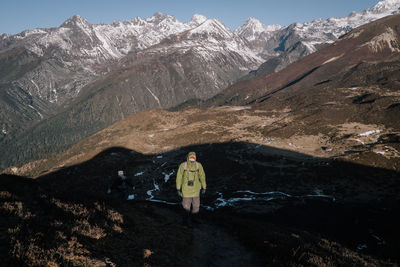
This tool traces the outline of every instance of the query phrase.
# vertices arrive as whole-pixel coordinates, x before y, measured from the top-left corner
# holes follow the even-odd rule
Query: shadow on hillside
[[[256,251],[265,262],[309,264],[318,257],[324,259],[329,258],[331,264],[347,264],[365,260],[372,262],[399,260],[397,252],[400,247],[399,173],[355,164],[314,157],[290,151],[248,143],[224,143],[190,146],[156,155],[145,155],[118,146],[105,150],[86,162],[61,169],[33,180],[22,177],[6,175],[0,176],[1,197],[0,248],[1,255],[9,255],[5,264],[28,263],[41,264],[51,262],[66,265],[100,265],[107,262],[119,265],[141,265],[145,264],[178,265],[193,241],[193,232],[177,223],[180,209],[175,188],[175,176],[177,167],[189,151],[196,151],[207,175],[207,194],[202,198],[204,222],[227,230],[251,250]],[[113,194],[106,193],[117,170],[123,170],[135,186],[135,201],[122,201]],[[151,203],[149,199],[164,202],[169,204]]]

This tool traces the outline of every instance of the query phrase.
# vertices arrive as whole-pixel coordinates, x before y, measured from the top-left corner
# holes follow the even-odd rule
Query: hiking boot
[[[203,222],[201,222],[199,213],[192,213],[192,219],[193,223],[197,224],[201,224]]]
[[[192,221],[192,216],[190,212],[186,212],[184,219],[184,225],[188,227],[192,227],[193,226]]]
[[[191,216],[190,212],[188,212],[185,210],[182,211],[181,224],[184,226],[191,226],[192,223]]]

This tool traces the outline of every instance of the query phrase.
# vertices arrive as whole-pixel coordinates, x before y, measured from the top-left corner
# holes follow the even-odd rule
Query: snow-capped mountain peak
[[[159,12],[156,12],[153,16],[145,20],[148,22],[158,24],[162,22],[163,21],[177,21],[176,18],[170,15]]]
[[[205,21],[202,24],[195,28],[191,30],[190,31],[190,36],[197,35],[207,35],[207,37],[221,37],[225,39],[232,38],[234,34],[222,23],[219,20],[215,19],[209,19]]]
[[[260,22],[258,19],[254,18],[248,18],[244,24],[235,30],[235,33],[245,38],[249,41],[251,41],[255,40],[259,38],[262,33],[266,34],[280,29],[283,26],[276,24],[267,26]]]
[[[193,26],[194,27],[198,26],[206,21],[208,19],[204,16],[199,14],[194,14],[192,17],[191,22],[190,20],[189,25]]]
[[[392,14],[397,13],[399,13],[400,9],[400,0],[385,0],[378,2],[371,10],[372,13],[383,13],[389,11],[391,11]]]
[[[265,27],[265,25],[261,23],[258,19],[250,17],[251,18],[248,18],[244,25],[242,27],[244,28],[251,29],[255,32],[260,32],[264,31]]]
[[[75,15],[65,21],[61,26],[62,27],[67,27],[76,26],[83,27],[87,27],[91,25],[87,20],[79,15]]]

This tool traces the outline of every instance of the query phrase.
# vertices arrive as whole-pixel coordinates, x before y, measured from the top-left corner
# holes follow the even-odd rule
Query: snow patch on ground
[[[322,65],[326,64],[330,62],[332,62],[342,57],[344,54],[341,55],[336,57],[333,57],[327,60],[323,63],[322,64]]]
[[[357,246],[357,250],[359,251],[363,250],[367,248],[367,245],[365,244],[361,244]]]
[[[215,209],[213,207],[205,205],[202,205],[200,206],[206,210],[210,211],[214,211]]]
[[[170,205],[177,205],[180,203],[170,202],[163,200],[154,199],[154,197],[153,193],[156,191],[160,191],[159,185],[154,181],[153,183],[154,187],[154,188],[147,191],[147,195],[150,196],[145,200],[153,202],[162,203]]]
[[[32,105],[28,105],[30,108],[37,112],[41,119],[43,119],[43,115],[34,107]]]
[[[372,234],[371,236],[375,239],[376,239],[378,245],[386,245],[386,241],[382,238],[376,235],[377,234]]]
[[[370,131],[369,131],[359,134],[359,136],[368,136],[372,134],[379,133],[382,131],[380,130],[372,130]]]
[[[250,201],[254,199],[251,197],[235,198],[225,199],[223,198],[223,194],[218,192],[219,196],[216,200],[217,203],[215,203],[216,208],[228,206],[232,206],[233,204],[234,203],[240,201]]]
[[[365,145],[365,143],[359,139],[358,138],[356,139],[355,140],[363,145]]]
[[[164,176],[164,182],[167,183],[172,175],[174,174],[174,171],[172,171],[168,174],[163,172]]]
[[[153,200],[154,198],[153,193],[154,191],[158,191],[160,190],[158,185],[155,181],[153,182],[154,188],[147,191],[147,195],[150,197],[145,200]]]
[[[127,199],[128,200],[133,200],[135,198],[134,194],[132,194],[128,196]]]
[[[161,104],[159,98],[147,87],[145,87],[150,93],[154,98],[158,104],[161,109]]]
[[[144,172],[139,172],[134,175],[135,176],[140,176],[144,174]]]
[[[331,201],[336,201],[336,198],[332,196],[324,194],[322,190],[318,189],[314,190],[314,192],[316,194],[303,195],[305,196],[298,196],[301,198],[327,198],[333,200]]]
[[[34,85],[36,88],[38,93],[40,90],[40,88],[39,87],[33,79],[30,79],[30,80]]]
[[[232,109],[230,110],[236,111],[247,110],[251,108],[252,107],[246,106],[235,106],[230,108]]]
[[[290,142],[289,141],[288,145],[294,148],[298,148],[296,145]]]
[[[283,193],[284,192],[274,191],[268,192],[264,192],[258,193],[260,192],[255,192],[248,190],[240,190],[235,192],[240,193],[247,193],[253,195],[281,195],[287,197],[293,197],[289,194]]]
[[[377,154],[381,155],[389,159],[390,158],[399,158],[400,156],[399,152],[394,148],[390,146],[376,145],[372,151]]]
[[[235,205],[235,203],[243,201],[267,201],[265,202],[276,200],[289,199],[291,198],[295,199],[318,198],[326,198],[336,202],[336,198],[330,195],[324,194],[322,190],[316,189],[313,194],[309,194],[305,195],[295,196],[282,192],[277,191],[265,192],[253,192],[249,190],[240,190],[235,192],[234,194],[239,194],[240,196],[227,199],[224,198],[222,192],[217,192],[218,196],[214,204],[216,208],[224,207],[229,206],[231,207]]]
[[[223,197],[223,194],[219,192],[216,193],[220,196],[216,199],[217,200],[215,201],[220,203],[216,203],[215,206],[218,207],[222,207],[228,205],[228,201],[227,203],[226,201]]]

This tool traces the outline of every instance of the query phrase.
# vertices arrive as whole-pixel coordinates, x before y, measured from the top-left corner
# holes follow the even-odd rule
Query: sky
[[[232,30],[240,26],[250,17],[256,18],[266,25],[275,24],[288,25],[294,22],[306,22],[319,18],[326,19],[330,17],[341,17],[346,16],[353,11],[357,12],[374,6],[379,0],[254,0],[127,0],[0,0],[0,33],[15,34],[28,29],[57,27],[70,17],[77,14],[85,18],[92,24],[105,23],[109,24],[117,20],[122,21],[129,20],[138,16],[142,18],[151,17],[155,12],[160,12],[175,16],[179,20],[183,22],[190,21],[193,14],[201,14],[209,18],[217,18]]]

